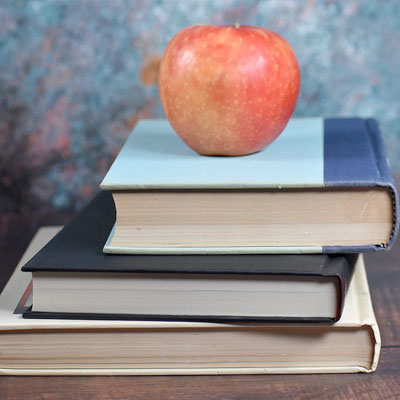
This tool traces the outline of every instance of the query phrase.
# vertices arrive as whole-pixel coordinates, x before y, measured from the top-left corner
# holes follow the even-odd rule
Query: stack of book
[[[380,337],[372,307],[362,253],[390,249],[398,231],[398,199],[376,122],[369,119],[312,119],[291,119],[283,134],[264,151],[244,157],[204,157],[193,152],[177,137],[166,120],[146,120],[139,123],[116,159],[101,185],[103,190],[66,228],[42,228],[35,237],[0,297],[0,370],[6,374],[199,374],[370,372],[375,370],[379,359]]]

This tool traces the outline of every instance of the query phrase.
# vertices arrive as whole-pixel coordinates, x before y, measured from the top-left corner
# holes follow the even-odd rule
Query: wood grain
[[[366,262],[376,316],[381,330],[383,346],[379,366],[374,374],[306,375],[224,376],[110,377],[0,377],[0,399],[99,399],[177,399],[254,399],[347,399],[400,399],[400,244],[396,243],[392,251],[366,255]],[[55,213],[28,216],[0,216],[0,289],[3,287],[27,245],[40,225],[64,225],[74,213]]]
[[[368,254],[365,258],[368,276],[374,308],[381,333],[383,346],[400,346],[400,242],[398,239],[391,251],[372,254]]]

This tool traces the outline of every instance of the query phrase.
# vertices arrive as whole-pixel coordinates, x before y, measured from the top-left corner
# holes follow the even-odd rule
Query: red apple
[[[161,62],[159,76],[159,87],[162,104],[167,117],[175,131],[187,145],[200,154],[233,156],[249,154],[261,150],[274,140],[284,129],[295,107],[299,91],[300,81],[300,73],[295,54],[288,43],[277,33],[263,28],[250,26],[215,26],[199,25],[186,28],[174,36],[167,46]]]

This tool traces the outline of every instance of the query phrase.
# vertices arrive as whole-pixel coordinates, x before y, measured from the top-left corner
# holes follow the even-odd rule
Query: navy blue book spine
[[[323,246],[323,253],[343,253],[370,252],[391,249],[398,233],[399,226],[398,221],[399,198],[390,169],[381,135],[376,120],[372,119],[350,118],[333,118],[324,120],[324,187],[390,187],[393,199],[394,219],[393,228],[390,240],[387,245],[351,246]]]

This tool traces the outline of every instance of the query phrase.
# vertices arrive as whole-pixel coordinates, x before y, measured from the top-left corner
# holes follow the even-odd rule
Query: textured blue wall
[[[225,1],[75,0],[3,0],[0,4],[0,211],[53,207],[80,207],[98,186],[113,158],[139,118],[163,116],[156,84],[158,60],[169,39],[182,28],[194,24],[254,24],[276,30],[290,42],[298,57],[302,74],[302,86],[295,116],[374,116],[380,121],[393,172],[400,176],[400,4],[399,0],[375,1],[360,0],[336,1]]]

